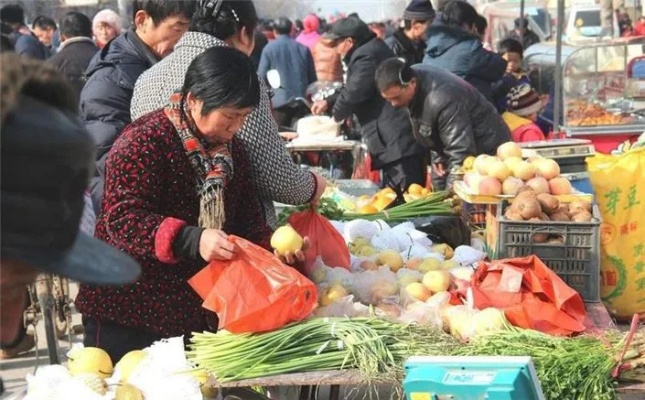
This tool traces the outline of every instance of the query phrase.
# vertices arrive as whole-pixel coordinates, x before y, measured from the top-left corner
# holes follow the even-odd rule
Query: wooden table
[[[320,387],[329,386],[329,400],[338,400],[340,397],[340,386],[365,386],[366,382],[357,370],[347,370],[345,371],[336,371],[316,372],[287,374],[253,379],[222,383],[217,382],[214,378],[207,382],[208,385],[224,389],[231,388],[244,388],[260,386],[269,388],[283,386],[293,386],[300,387],[300,400],[316,399],[320,399],[317,392]],[[387,383],[383,381],[383,384],[391,384],[391,382]],[[258,397],[259,400],[265,397]]]
[[[233,390],[258,386],[263,387],[295,386],[300,388],[300,400],[321,399],[317,393],[320,387],[330,386],[328,400],[339,400],[341,391],[340,386],[364,387],[366,382],[357,370],[347,370],[345,371],[336,371],[301,373],[279,375],[268,377],[221,383],[212,378],[207,384],[216,387]],[[601,303],[586,303],[588,320],[584,322],[589,328],[603,330],[617,328],[603,304]],[[645,400],[645,383],[623,383],[618,386],[617,391],[621,400]],[[255,397],[247,395],[238,397],[250,400],[265,400],[269,398],[259,395]],[[392,382],[381,382],[382,385],[392,385]],[[378,385],[380,382],[372,382]]]

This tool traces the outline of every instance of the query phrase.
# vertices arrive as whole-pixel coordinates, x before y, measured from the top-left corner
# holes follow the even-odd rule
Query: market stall
[[[445,395],[505,393],[511,385],[525,394],[512,400],[565,399],[609,399],[641,389],[638,385],[621,383],[627,379],[645,382],[645,334],[635,317],[627,333],[617,330],[600,300],[602,227],[607,206],[603,199],[576,189],[562,173],[564,163],[531,152],[537,148],[507,143],[499,147],[497,156],[479,156],[466,160],[461,180],[456,181],[453,192],[437,192],[412,184],[404,193],[332,182],[317,208],[305,207],[282,210],[280,227],[271,238],[271,245],[280,256],[303,250],[305,262],[297,269],[285,266],[278,257],[238,237],[229,238],[241,249],[233,261],[213,261],[187,282],[203,300],[203,307],[219,315],[219,332],[194,332],[186,349],[182,338],[171,339],[128,354],[114,366],[102,349],[76,348],[70,352],[68,368],[43,369],[29,379],[29,400],[37,400],[60,390],[61,398],[91,400],[199,400],[242,389],[262,392],[241,398],[288,398],[274,392],[288,386],[299,388],[301,399],[318,398],[323,391],[332,399],[345,398],[358,390],[369,395],[383,392],[414,400],[412,393]],[[471,232],[473,206],[485,207],[485,224]],[[449,374],[459,362],[460,376]],[[465,387],[464,379],[479,379]],[[496,374],[503,363],[505,372]],[[496,380],[505,375],[510,381]]]
[[[561,109],[556,113],[555,105],[559,101],[552,101],[542,115],[544,120],[565,137],[590,140],[597,152],[609,154],[625,142],[633,142],[645,129],[645,76],[643,72],[644,58],[644,43],[642,38],[635,38],[574,46],[566,45],[561,47],[562,93],[559,102]],[[557,66],[556,59],[557,47],[555,43],[545,43],[532,46],[525,53],[525,66],[540,93],[555,96],[555,83]],[[555,122],[555,114],[560,114],[559,120]]]

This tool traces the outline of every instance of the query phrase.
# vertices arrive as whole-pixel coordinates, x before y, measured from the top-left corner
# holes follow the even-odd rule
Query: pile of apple
[[[527,186],[537,193],[551,194],[555,196],[572,194],[573,189],[569,180],[560,176],[560,167],[556,161],[538,156],[523,160],[520,146],[513,142],[508,142],[501,145],[497,150],[497,156],[481,155],[466,160],[464,164],[464,181],[473,194],[495,196],[504,195],[515,196],[522,187]]]

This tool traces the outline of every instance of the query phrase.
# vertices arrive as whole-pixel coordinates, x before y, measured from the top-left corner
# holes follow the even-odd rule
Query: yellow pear
[[[343,286],[339,285],[333,285],[322,290],[319,297],[319,301],[321,306],[328,306],[340,299],[349,295],[347,291]]]
[[[199,383],[201,392],[203,397],[207,399],[213,399],[217,397],[219,392],[217,387],[211,385],[207,385],[207,382],[210,376],[208,372],[204,370],[195,370],[191,373]]]
[[[437,293],[447,291],[450,286],[451,281],[450,278],[450,273],[447,271],[438,270],[440,271],[430,271],[425,274],[422,281],[423,285],[433,293]]]
[[[129,352],[122,357],[114,368],[120,372],[121,380],[123,382],[128,382],[129,378],[132,373],[144,358],[147,357],[147,353],[142,350],[135,350]]]
[[[441,261],[435,258],[431,257],[429,257],[421,262],[417,267],[416,270],[423,273],[430,271],[440,270],[441,268]]]
[[[116,389],[115,396],[115,400],[144,400],[142,392],[136,387],[130,384],[124,383],[118,385]]]
[[[279,227],[273,234],[271,238],[270,244],[282,257],[288,253],[295,253],[302,249],[304,243],[303,239],[294,228],[289,225],[284,225],[286,226]]]
[[[404,263],[403,259],[399,252],[394,250],[385,250],[377,255],[376,264],[381,265],[389,265],[391,272],[396,272],[403,267]]]
[[[72,376],[89,373],[98,375],[102,378],[110,377],[113,373],[113,365],[109,355],[102,349],[94,347],[85,347],[71,350],[68,356],[68,368]]]
[[[413,298],[420,301],[425,302],[429,298],[431,294],[428,288],[421,283],[417,282],[414,282],[409,284],[405,287],[405,291]]]

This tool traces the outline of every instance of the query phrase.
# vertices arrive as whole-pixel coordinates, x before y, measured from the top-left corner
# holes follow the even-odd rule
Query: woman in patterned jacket
[[[104,348],[115,363],[128,351],[145,347],[162,338],[185,335],[208,328],[206,311],[202,309],[200,299],[186,281],[212,260],[229,260],[234,256],[235,248],[227,239],[227,234],[236,234],[268,249],[271,231],[264,216],[261,202],[251,178],[250,161],[244,146],[235,134],[260,100],[260,83],[252,63],[246,55],[230,47],[215,47],[199,55],[190,65],[181,91],[172,95],[167,106],[140,118],[124,129],[107,158],[105,196],[96,227],[96,236],[135,258],[142,266],[141,278],[135,284],[118,287],[105,287],[81,285],[76,304],[83,317],[85,329],[84,345]]]

